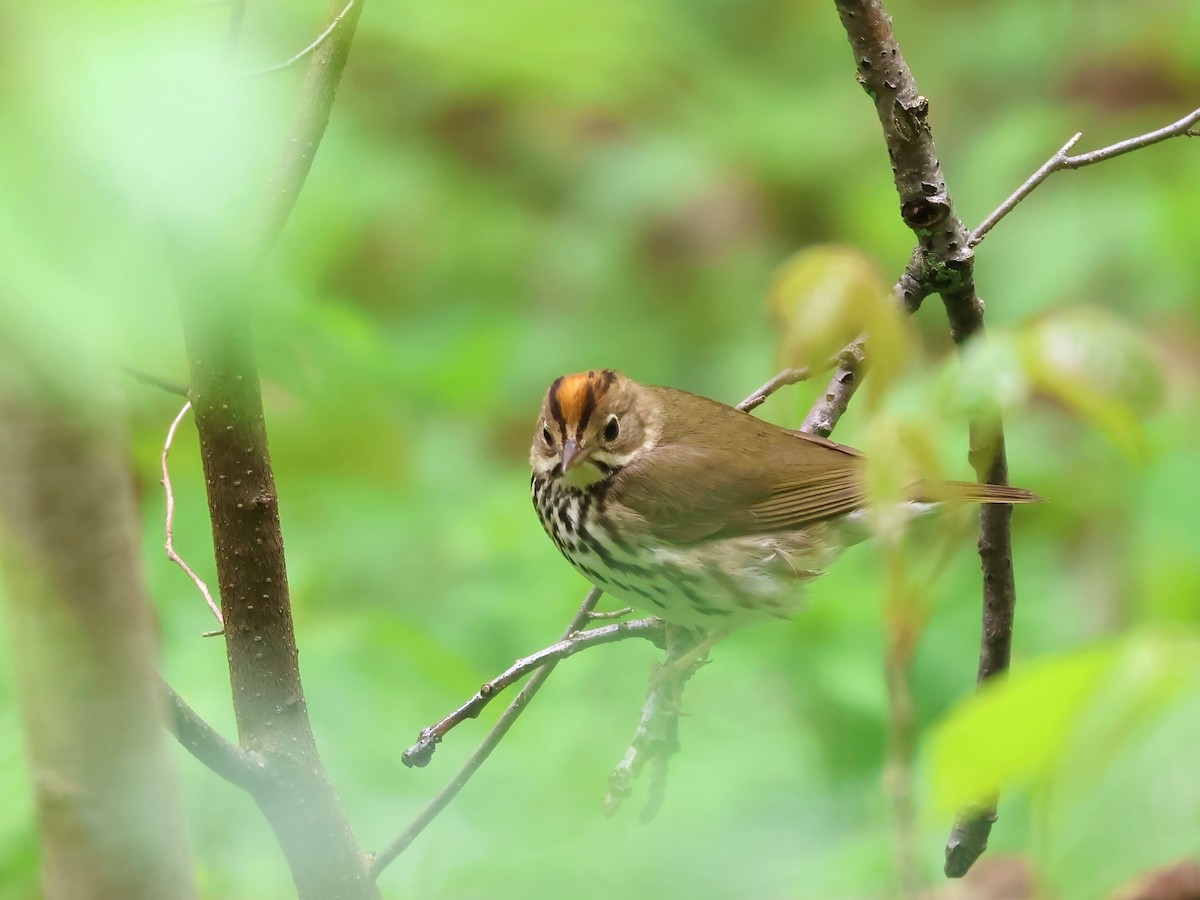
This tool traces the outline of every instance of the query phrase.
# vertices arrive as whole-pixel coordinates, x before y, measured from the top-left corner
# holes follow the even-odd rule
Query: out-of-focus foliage
[[[830,360],[850,343],[864,334],[872,375],[863,396],[873,410],[878,396],[889,387],[913,354],[914,337],[909,319],[890,294],[890,290],[870,257],[852,247],[818,244],[796,254],[779,267],[768,297],[779,350],[777,356],[780,367],[810,368],[820,374],[830,367]]]
[[[1016,333],[993,335],[989,341],[972,347],[964,366],[945,367],[943,381],[950,404],[965,413],[982,413],[991,408],[1011,411],[1035,399],[1047,401],[1089,424],[1136,461],[1142,462],[1148,450],[1142,422],[1158,411],[1164,392],[1163,375],[1156,348],[1126,322],[1095,306],[1065,309],[1038,318]]]
[[[1195,738],[1195,715],[1200,704],[1200,660],[1195,635],[1134,633],[1116,641],[1019,668],[1007,682],[993,685],[955,710],[934,732],[930,761],[936,802],[947,814],[959,805],[985,801],[999,790],[1032,787],[1035,827],[1043,840],[1031,842],[1030,851],[1037,868],[1058,886],[1057,896],[1085,898],[1104,895],[1113,885],[1131,880],[1153,863],[1164,864],[1194,854],[1200,835],[1196,811],[1200,790],[1184,748]]]
[[[309,707],[325,758],[366,847],[390,840],[464,759],[498,709],[454,732],[426,770],[403,769],[400,750],[489,676],[557,635],[586,588],[542,534],[527,500],[527,444],[542,390],[562,372],[604,365],[734,402],[771,374],[778,343],[765,302],[784,261],[813,244],[855,247],[892,281],[910,254],[874,112],[859,88],[833,5],[761,0],[514,0],[368,0],[330,126],[293,219],[253,285],[231,281],[299,93],[301,69],[255,78],[239,73],[286,58],[320,31],[324,4],[249,3],[240,40],[231,49],[224,5],[108,3],[7,4],[0,23],[0,365],[86,403],[87,373],[112,361],[182,381],[186,374],[175,300],[179,291],[241,290],[254,313]],[[965,479],[966,414],[996,397],[1006,410],[1012,478],[1050,501],[1014,512],[1018,592],[1016,666],[1039,665],[1022,683],[1047,710],[1068,705],[1036,676],[1134,626],[1173,625],[1193,640],[1200,609],[1200,557],[1194,552],[1200,451],[1200,274],[1195,255],[1200,149],[1182,140],[1049,180],[979,247],[976,275],[996,340],[959,368],[936,297],[916,317],[910,364],[873,409],[853,407],[837,438]],[[649,646],[617,645],[566,662],[478,777],[382,879],[387,894],[444,897],[886,897],[893,888],[891,816],[881,782],[887,743],[881,617],[887,567],[866,544],[814,585],[806,614],[735,634],[690,686],[666,806],[652,825],[600,814],[605,778],[632,735],[653,655]],[[1166,123],[1198,105],[1197,4],[912,1],[891,6],[900,41],[926,95],[950,189],[968,223],[977,223],[1076,129],[1090,148]],[[1093,898],[1183,849],[1179,817],[1200,808],[1190,757],[1200,732],[1195,685],[1128,722],[1127,738],[1096,764],[1037,770],[1039,789],[1006,791],[990,847],[1029,860],[1046,890]],[[159,608],[164,674],[217,727],[233,735],[223,649],[191,584],[162,558],[158,454],[177,399],[130,381],[127,388],[150,583]],[[910,677],[922,737],[972,691],[979,626],[979,570],[961,517],[951,522],[962,538],[944,566],[942,532],[908,537],[930,613]],[[291,880],[268,830],[250,801],[179,752],[204,893],[223,900],[288,896]],[[11,683],[0,666],[0,898],[35,896],[36,848]],[[173,455],[177,548],[214,583],[200,465],[185,426]],[[919,770],[921,863],[936,877],[949,817],[928,798],[939,767],[934,753]],[[794,427],[823,384],[785,390],[760,412]],[[1137,821],[1119,843],[1096,822]]]

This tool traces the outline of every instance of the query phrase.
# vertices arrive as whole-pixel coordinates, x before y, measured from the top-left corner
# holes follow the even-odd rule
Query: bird
[[[613,369],[592,370],[557,377],[544,395],[530,450],[532,501],[543,528],[565,558],[592,584],[623,602],[687,629],[730,629],[763,617],[789,618],[803,607],[803,585],[824,572],[845,548],[868,537],[866,458],[859,451],[820,436],[782,428],[726,404],[679,389],[642,384]],[[917,512],[948,501],[1015,504],[1037,502],[1042,498],[1020,487],[949,481],[916,483],[909,491],[908,504]]]

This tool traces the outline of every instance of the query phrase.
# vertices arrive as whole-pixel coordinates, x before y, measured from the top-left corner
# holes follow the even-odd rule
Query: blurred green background
[[[901,223],[879,127],[859,86],[833,4],[759,0],[508,0],[372,0],[366,5],[328,132],[297,208],[246,304],[253,307],[308,702],[321,749],[363,844],[381,848],[419,810],[473,748],[500,706],[450,735],[426,770],[405,770],[398,759],[417,734],[514,659],[556,639],[587,587],[543,535],[528,501],[527,447],[542,391],[560,373],[604,365],[735,403],[775,371],[778,340],[766,303],[776,269],[799,248],[831,242],[859,248],[891,283],[914,243]],[[1007,412],[1012,479],[1051,501],[1014,515],[1019,602],[1014,660],[1029,675],[999,718],[1008,781],[990,853],[1020,858],[1047,896],[1093,898],[1200,847],[1200,682],[1187,662],[1200,606],[1199,522],[1200,146],[1182,139],[1047,182],[981,245],[976,274],[996,344],[960,371],[936,297],[919,314],[917,362],[873,407],[855,405],[836,436],[870,449],[900,420],[918,424],[955,477],[968,477],[964,414],[981,396],[1001,398]],[[600,812],[606,777],[632,736],[654,652],[648,644],[615,645],[566,662],[475,781],[382,878],[386,895],[448,898],[681,897],[878,898],[894,892],[892,816],[885,788],[884,560],[861,546],[811,589],[807,613],[735,634],[691,685],[665,807],[651,825],[637,823],[636,798],[612,820]],[[241,246],[297,101],[302,68],[264,77],[241,73],[285,59],[321,30],[323,4],[250,3],[239,43],[229,48],[227,6],[77,2],[0,10],[0,327],[22,361],[72,395],[85,395],[87,365],[119,363],[185,381],[173,252],[215,277]],[[925,95],[950,188],[968,225],[977,223],[1077,129],[1087,150],[1170,122],[1198,105],[1200,5],[1169,3],[908,0],[890,5],[900,41]],[[921,864],[936,884],[952,798],[981,779],[961,755],[936,751],[940,723],[972,692],[979,630],[979,570],[965,527],[949,566],[925,583],[932,613],[911,673],[922,750],[917,771]],[[201,598],[162,554],[158,453],[178,399],[126,381],[149,576],[161,624],[164,674],[218,728],[233,735],[224,652]],[[251,801],[178,752],[204,897],[287,897],[293,889],[282,856]],[[9,670],[0,664],[0,898],[36,897],[36,837]],[[187,424],[173,454],[177,548],[214,583],[199,457]],[[760,412],[796,427],[820,386],[785,389]],[[1045,701],[1061,733],[1040,756],[1022,742]],[[1081,681],[1060,672],[1096,646],[1105,663]],[[911,539],[913,573],[932,571],[938,548]]]

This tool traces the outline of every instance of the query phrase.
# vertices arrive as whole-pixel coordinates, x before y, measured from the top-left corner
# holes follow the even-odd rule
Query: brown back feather
[[[646,530],[661,539],[681,543],[778,530],[792,530],[860,508],[867,501],[863,475],[865,460],[858,452],[826,439],[782,429],[715,401],[670,388],[648,387],[657,397],[664,415],[663,432],[658,445],[631,463],[616,478],[608,496],[637,515]]]

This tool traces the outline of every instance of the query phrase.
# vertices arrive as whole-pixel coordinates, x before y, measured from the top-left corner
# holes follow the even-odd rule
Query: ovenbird
[[[799,585],[823,572],[843,549],[867,536],[862,517],[868,498],[863,454],[822,437],[780,428],[727,405],[677,389],[643,385],[611,369],[566,375],[553,382],[543,402],[531,448],[533,502],[544,528],[566,558],[593,584],[623,601],[659,615],[671,623],[692,627],[730,626],[761,615],[788,616],[800,607]],[[946,500],[989,503],[1033,503],[1040,498],[1021,488],[964,482],[944,482],[913,487],[913,505]]]

